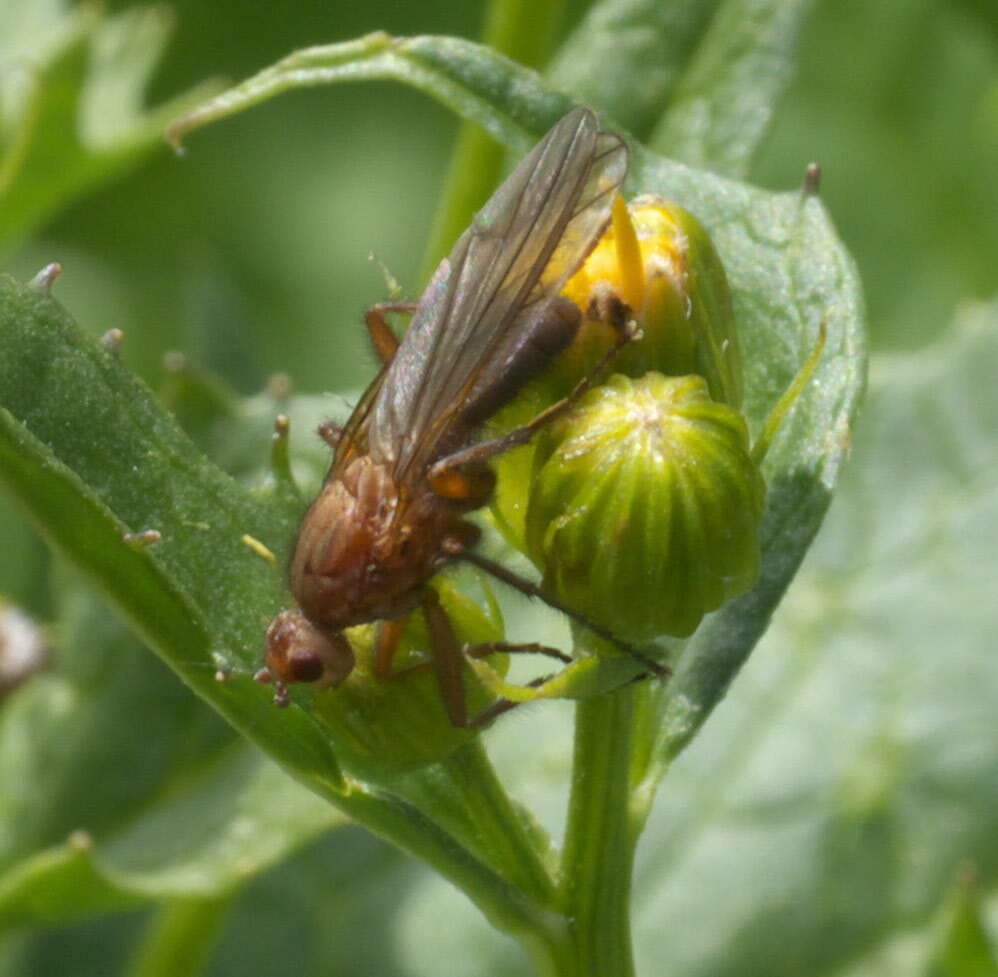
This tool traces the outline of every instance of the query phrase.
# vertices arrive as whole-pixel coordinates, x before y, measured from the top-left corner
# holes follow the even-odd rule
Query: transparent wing
[[[364,392],[351,413],[338,438],[332,464],[331,471],[341,471],[356,455],[367,453],[367,433],[372,407],[378,396],[385,379],[387,368],[383,368]]]
[[[613,197],[626,175],[627,149],[618,136],[600,131],[595,114],[579,107],[556,124],[502,184],[438,268],[421,299],[416,314],[371,405],[366,431],[370,453],[378,460],[393,465],[399,480],[437,459],[443,443],[451,441],[472,392],[488,382],[488,373],[503,367],[497,351],[511,346],[512,332],[544,310],[592,250],[609,221]]]

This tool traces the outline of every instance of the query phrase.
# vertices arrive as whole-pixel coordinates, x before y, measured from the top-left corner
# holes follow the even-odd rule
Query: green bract
[[[403,772],[441,760],[478,733],[457,728],[450,722],[428,657],[429,637],[421,615],[414,615],[407,621],[390,679],[375,675],[374,662],[377,625],[364,625],[348,631],[358,662],[343,685],[315,693],[314,710],[343,756],[349,757],[351,767],[376,781],[389,780]],[[441,601],[455,627],[458,638],[472,646],[502,639],[502,623],[489,619],[471,598],[465,596],[445,580],[435,582]],[[473,718],[494,701],[478,684],[469,668],[465,668],[469,716]],[[491,667],[505,674],[505,655],[488,657]]]
[[[765,492],[763,481],[750,456],[746,422],[734,408],[712,400],[702,376],[670,377],[652,373],[637,381],[618,375],[587,395],[571,414],[540,440],[534,457],[535,473],[526,518],[526,538],[531,558],[543,569],[546,587],[632,641],[650,640],[662,634],[685,636],[693,632],[705,614],[754,585],[760,561],[759,527]]]

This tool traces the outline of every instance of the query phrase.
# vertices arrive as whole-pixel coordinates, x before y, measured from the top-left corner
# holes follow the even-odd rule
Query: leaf
[[[998,524],[998,458],[992,437],[998,414],[993,376],[998,368],[998,302],[969,311],[944,340],[917,353],[878,359],[855,452],[823,536],[769,636],[743,673],[729,700],[673,770],[646,837],[647,858],[635,886],[652,898],[638,901],[637,939],[655,970],[718,975],[827,973],[884,977],[918,972],[939,897],[965,862],[977,866],[984,890],[993,890],[998,862],[998,755],[993,706],[998,690],[992,567]],[[684,938],[663,931],[660,920],[682,918]],[[918,943],[914,957],[902,949],[912,938]]]
[[[675,0],[666,4],[656,0],[603,0],[592,5],[561,47],[545,75],[554,87],[571,93],[582,102],[597,107],[639,137],[645,137],[682,84],[691,60],[695,58],[712,19],[721,5],[719,0]]]
[[[0,877],[0,928],[23,923],[62,922],[155,899],[216,896],[226,893],[338,821],[336,813],[244,743],[163,670],[87,590],[63,575],[57,670],[35,680],[12,700],[0,719]]]
[[[0,9],[0,53],[5,61],[5,88],[0,119],[0,243],[11,244],[77,197],[123,173],[160,146],[166,120],[218,87],[211,83],[147,111],[141,109],[143,90],[160,57],[173,23],[164,7],[135,9],[104,19],[94,4],[68,9],[60,3],[37,4],[34,0],[13,0]]]
[[[813,6],[813,0],[724,0],[670,98],[668,107],[650,138],[650,147],[684,163],[734,177],[743,177],[769,127],[779,99],[790,80],[796,61],[796,50],[801,29]]]
[[[249,739],[265,748],[288,772],[330,802],[467,887],[496,926],[513,929],[539,925],[534,909],[507,879],[528,878],[543,886],[543,873],[514,810],[487,774],[478,778],[483,802],[473,809],[457,808],[447,813],[446,828],[398,796],[344,777],[334,752],[335,731],[304,708],[274,709],[269,692],[249,678],[259,662],[265,625],[285,601],[282,571],[303,504],[286,484],[264,493],[250,493],[206,460],[105,345],[88,339],[44,290],[0,279],[0,345],[11,354],[0,358],[0,474],[51,540],[106,592],[143,639],[198,693]],[[520,854],[500,867],[489,863],[512,851]],[[430,775],[444,784],[453,773],[444,769]],[[272,562],[261,557],[260,542],[277,555]],[[219,668],[231,672],[228,682],[214,681]],[[128,534],[159,534],[131,540]],[[299,695],[306,705],[314,690]]]
[[[823,364],[767,457],[768,502],[763,527],[763,567],[759,586],[708,619],[694,637],[674,680],[669,683],[664,754],[680,749],[707,716],[762,632],[820,523],[848,448],[849,434],[863,386],[865,349],[861,323],[862,305],[854,269],[818,201],[795,194],[772,194],[680,166],[633,145],[628,193],[656,192],[692,211],[712,234],[729,276],[746,362],[745,413],[756,432],[810,351],[820,321],[827,323],[828,339]],[[170,137],[177,142],[193,129],[246,108],[291,86],[392,77],[424,90],[513,145],[520,145],[524,127],[539,137],[567,108],[565,100],[542,90],[531,73],[478,46],[450,38],[394,39],[380,33],[352,42],[297,52],[173,123]]]
[[[992,947],[982,916],[982,908],[978,890],[978,880],[969,866],[960,876],[942,905],[938,921],[935,944],[929,965],[925,971],[925,977],[998,977],[998,960]]]
[[[813,0],[683,0],[666,4],[648,0],[605,0],[594,5],[560,50],[547,75],[556,87],[572,93],[581,101],[597,107],[647,141],[650,148],[673,159],[728,176],[743,178],[769,127],[779,101],[793,73],[800,32],[813,7]]]

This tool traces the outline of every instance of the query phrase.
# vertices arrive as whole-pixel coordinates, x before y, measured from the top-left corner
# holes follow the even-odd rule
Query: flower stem
[[[194,975],[202,971],[215,945],[223,915],[231,900],[226,897],[213,898],[179,898],[167,902],[153,914],[147,933],[130,962],[127,972],[130,977],[166,977],[177,974]]]
[[[613,693],[581,700],[577,707],[573,777],[562,865],[560,909],[571,922],[570,941],[557,973],[577,977],[630,977],[634,975],[629,912],[632,866],[637,833],[631,819],[631,773],[635,688],[630,685]]]

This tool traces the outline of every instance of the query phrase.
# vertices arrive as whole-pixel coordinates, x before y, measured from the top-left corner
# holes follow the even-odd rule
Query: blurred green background
[[[418,291],[417,274],[457,125],[450,113],[405,87],[381,84],[318,89],[286,96],[191,137],[182,160],[163,148],[115,182],[89,193],[0,255],[2,270],[27,278],[50,260],[64,265],[55,294],[95,336],[115,327],[124,330],[123,360],[154,384],[160,379],[163,353],[180,349],[246,394],[257,392],[274,372],[285,372],[302,391],[352,391],[364,386],[374,369],[360,324],[362,309],[386,295],[381,271],[367,256],[377,254],[410,295]],[[748,180],[771,189],[794,188],[812,159],[823,166],[822,196],[860,268],[868,300],[872,350],[878,353],[917,350],[944,333],[962,307],[998,294],[998,8],[989,0],[822,0],[806,23],[796,72]],[[237,81],[299,47],[355,37],[372,30],[479,36],[483,8],[458,1],[250,4],[228,0],[182,0],[171,5],[176,27],[147,94],[153,104],[214,76]],[[211,973],[253,973],[255,960],[304,959],[336,960],[339,943],[359,921],[378,919],[380,890],[419,891],[420,870],[357,831],[311,849],[246,892],[237,917],[253,927],[227,931]],[[0,592],[45,619],[53,606],[43,570],[49,557],[15,512],[0,499]],[[28,958],[35,974],[61,973],[71,953],[81,973],[107,972],[109,944],[125,960],[134,931],[129,917],[80,927],[31,948]],[[386,947],[370,945],[371,962],[354,948],[348,973],[398,973]],[[322,907],[336,918],[313,919],[309,896],[344,878],[355,887]],[[410,912],[405,944],[416,945],[420,916]],[[567,2],[563,22],[572,25],[587,4]],[[111,14],[130,5],[109,1]]]

